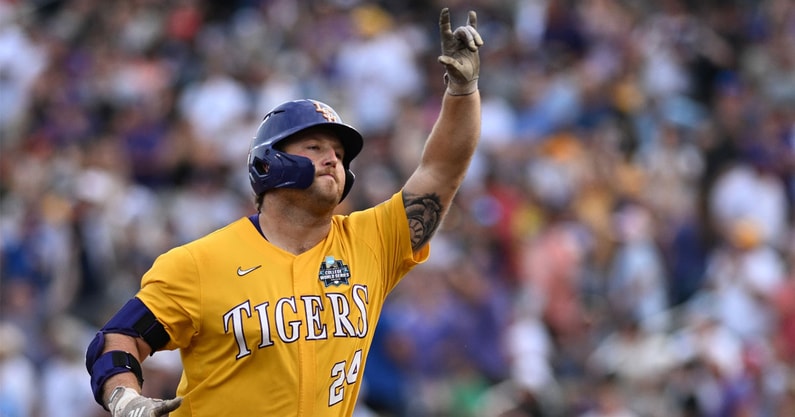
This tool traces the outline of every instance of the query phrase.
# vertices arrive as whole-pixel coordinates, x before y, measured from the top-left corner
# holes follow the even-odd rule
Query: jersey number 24
[[[349,366],[345,361],[338,362],[331,368],[331,376],[333,380],[329,389],[329,401],[328,405],[332,406],[340,402],[344,399],[345,391],[345,384],[352,385],[357,382],[361,366],[362,349],[356,351]]]

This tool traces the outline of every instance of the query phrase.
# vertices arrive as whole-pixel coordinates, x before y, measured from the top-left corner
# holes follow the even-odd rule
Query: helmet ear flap
[[[302,156],[289,154],[273,149],[256,149],[250,157],[249,170],[249,177],[255,194],[259,195],[270,189],[286,187],[304,189],[309,187],[314,180],[315,172],[314,165],[310,159]]]

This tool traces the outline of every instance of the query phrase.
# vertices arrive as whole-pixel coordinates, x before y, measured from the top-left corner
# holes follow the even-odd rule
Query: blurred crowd
[[[266,110],[287,99],[316,98],[329,104],[365,135],[365,149],[352,165],[358,182],[339,210],[343,213],[380,203],[398,189],[416,165],[444,92],[439,54],[438,12],[450,6],[454,27],[465,22],[467,9],[475,9],[485,44],[481,51],[482,138],[478,153],[447,220],[432,242],[431,259],[410,273],[388,299],[367,365],[359,415],[387,417],[778,417],[795,415],[795,3],[788,0],[496,0],[449,1],[135,0],[0,0],[0,417],[106,416],[92,398],[83,354],[95,331],[137,290],[141,276],[158,254],[254,211],[245,163],[250,139]],[[144,392],[161,398],[173,395],[180,370],[178,355],[162,351],[146,361]]]

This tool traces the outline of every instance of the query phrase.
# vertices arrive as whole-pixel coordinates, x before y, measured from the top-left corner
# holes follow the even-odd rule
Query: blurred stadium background
[[[389,298],[370,356],[358,415],[386,417],[522,417],[533,416],[770,417],[795,415],[795,76],[795,3],[787,0],[516,0],[428,1],[154,0],[102,1],[0,0],[0,417],[106,416],[92,399],[83,362],[84,349],[98,327],[136,291],[140,277],[158,254],[254,210],[244,167],[249,140],[266,110],[285,100],[305,97],[325,100],[366,136],[365,151],[353,164],[358,183],[340,211],[363,208],[386,199],[411,173],[440,103],[443,69],[438,63],[438,11],[449,5],[454,25],[464,23],[467,9],[476,9],[486,45],[482,48],[483,131],[480,149],[450,216],[433,242],[431,261],[412,272]],[[180,370],[178,355],[161,352],[145,362],[148,395],[172,396]]]

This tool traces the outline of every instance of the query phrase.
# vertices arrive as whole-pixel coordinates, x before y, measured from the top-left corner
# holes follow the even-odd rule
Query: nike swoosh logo
[[[237,275],[241,277],[252,272],[257,269],[261,267],[261,265],[257,265],[257,266],[251,268],[245,269],[245,270],[240,267],[238,267],[237,271]]]

